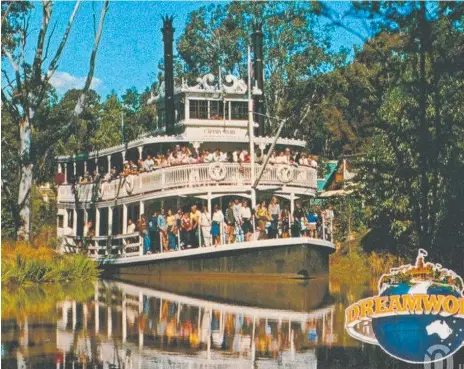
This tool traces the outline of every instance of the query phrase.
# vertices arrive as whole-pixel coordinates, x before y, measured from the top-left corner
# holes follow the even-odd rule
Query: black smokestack
[[[254,23],[252,36],[254,59],[254,77],[258,88],[262,91],[262,95],[255,95],[254,100],[254,107],[255,115],[254,119],[259,125],[256,134],[259,136],[264,136],[265,132],[264,126],[265,122],[264,85],[263,58],[263,51],[264,35],[262,31],[262,23]]]
[[[163,27],[161,30],[163,34],[164,50],[164,65],[165,73],[164,77],[165,81],[165,112],[166,134],[173,134],[174,132],[175,115],[174,98],[174,86],[173,63],[173,35],[175,30],[173,27],[173,16],[162,17],[163,23]]]

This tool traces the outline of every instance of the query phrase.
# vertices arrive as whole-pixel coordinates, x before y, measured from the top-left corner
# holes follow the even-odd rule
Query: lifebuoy
[[[283,165],[277,168],[277,176],[280,181],[284,183],[287,183],[292,181],[294,177],[294,168],[289,165]]]
[[[130,175],[125,178],[125,188],[127,193],[130,194],[131,194],[134,188],[134,182],[133,177],[134,176]]]
[[[219,181],[223,180],[226,176],[226,169],[223,163],[219,162],[214,162],[216,163],[211,163],[208,168],[208,173],[211,179],[215,181]]]

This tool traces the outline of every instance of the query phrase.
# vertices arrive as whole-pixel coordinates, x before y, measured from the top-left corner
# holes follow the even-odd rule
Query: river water
[[[2,319],[1,368],[52,368],[125,368],[318,368],[422,368],[423,366],[406,364],[391,358],[378,347],[357,342],[344,332],[344,309],[351,303],[373,293],[374,283],[346,281],[322,278],[308,281],[284,281],[280,283],[260,281],[174,280],[159,281],[135,279],[121,281],[101,280],[94,284],[38,287],[2,291]]]

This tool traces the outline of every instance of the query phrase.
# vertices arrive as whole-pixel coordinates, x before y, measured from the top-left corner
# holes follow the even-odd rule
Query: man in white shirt
[[[154,170],[154,162],[150,155],[147,155],[147,157],[144,162],[144,170],[147,172]]]
[[[242,204],[241,204],[239,199],[238,198],[234,200],[233,213],[235,221],[235,238],[236,242],[242,242],[243,240],[243,233],[241,229],[242,221],[241,214],[241,210]]]
[[[204,149],[203,154],[204,152],[204,161],[205,163],[209,163],[213,162],[213,157],[211,153],[210,153],[208,149]]]
[[[130,218],[128,221],[127,232],[127,234],[131,234],[136,232],[136,226]]]
[[[221,160],[221,154],[220,149],[216,149],[214,153],[212,155],[211,153],[212,161],[213,162],[220,162]]]
[[[239,150],[235,150],[233,153],[233,161],[234,163],[238,163],[240,160],[240,153],[241,151]]]

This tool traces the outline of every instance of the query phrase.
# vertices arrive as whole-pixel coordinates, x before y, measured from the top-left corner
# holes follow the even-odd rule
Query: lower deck
[[[308,278],[328,274],[328,255],[334,251],[332,242],[304,237],[294,238],[261,240],[183,250],[129,257],[101,257],[97,258],[105,273],[114,277],[122,275],[145,275],[161,277],[176,276],[212,278],[218,280],[222,278],[231,278],[235,279],[246,278],[255,279]]]

